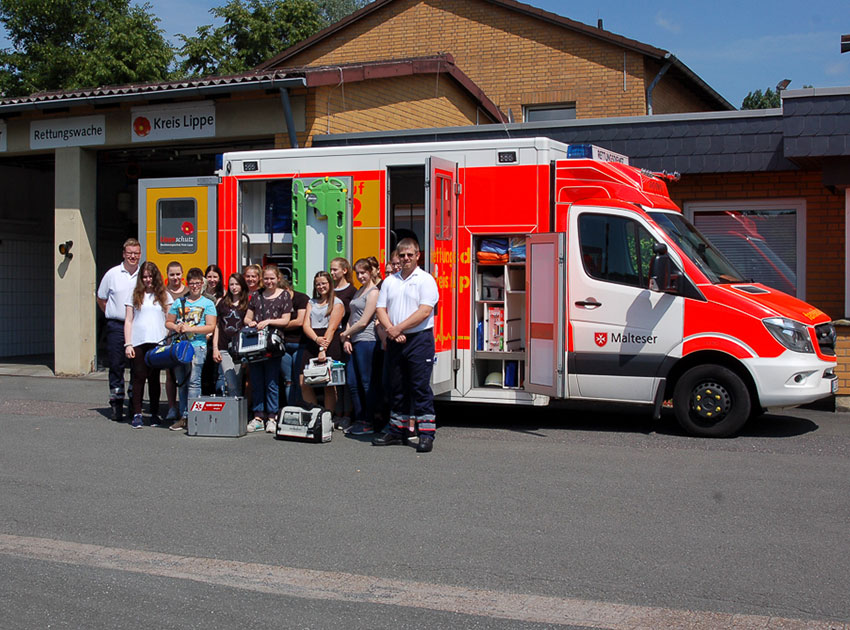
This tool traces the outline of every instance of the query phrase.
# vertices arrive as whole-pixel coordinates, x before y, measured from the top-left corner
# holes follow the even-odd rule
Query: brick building
[[[725,110],[735,109],[671,53],[513,0],[376,0],[347,18],[288,49],[258,68],[262,72],[295,66],[328,65],[439,54],[444,51],[451,54],[456,65],[515,121],[578,119]]]

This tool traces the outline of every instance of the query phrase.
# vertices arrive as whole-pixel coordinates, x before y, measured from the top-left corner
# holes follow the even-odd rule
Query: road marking
[[[596,601],[476,589],[449,585],[382,578],[363,575],[177,555],[40,538],[0,534],[0,554],[23,558],[187,580],[284,596],[422,608],[460,614],[557,625],[573,625],[606,630],[655,630],[661,628],[686,628],[690,630],[758,629],[771,630],[850,630],[850,625],[842,623],[628,605]]]

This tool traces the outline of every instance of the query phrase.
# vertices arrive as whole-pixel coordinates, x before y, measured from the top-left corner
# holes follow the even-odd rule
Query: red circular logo
[[[191,222],[187,221],[182,224],[181,229],[184,234],[188,236],[193,234],[194,232],[194,227]]]
[[[142,137],[146,136],[150,133],[151,129],[151,123],[146,117],[140,116],[134,120],[132,125],[134,133],[138,136]]]

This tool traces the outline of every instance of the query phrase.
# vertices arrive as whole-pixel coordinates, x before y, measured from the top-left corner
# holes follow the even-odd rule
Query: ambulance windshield
[[[689,257],[710,280],[716,284],[737,283],[746,281],[722,253],[717,250],[700,232],[681,215],[667,212],[649,212],[650,216]]]

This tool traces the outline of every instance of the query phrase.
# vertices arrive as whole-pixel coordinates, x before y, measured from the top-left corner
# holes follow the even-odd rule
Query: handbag
[[[303,371],[304,383],[313,387],[328,385],[331,381],[331,373],[332,361],[327,359],[323,362],[319,364],[318,359],[314,358],[309,360],[308,364]]]
[[[181,335],[171,332],[153,348],[146,352],[144,359],[147,366],[154,369],[169,369],[184,365],[191,364],[194,356],[194,348],[191,342],[187,340]],[[186,298],[181,299],[181,308],[185,317]]]
[[[169,335],[153,348],[146,352],[144,359],[147,366],[154,369],[168,369],[177,367],[181,365],[186,365],[191,364],[194,356],[194,348],[191,342],[173,335]]]

